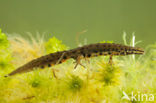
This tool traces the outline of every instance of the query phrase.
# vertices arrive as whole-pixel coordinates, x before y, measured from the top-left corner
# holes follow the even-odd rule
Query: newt
[[[49,67],[59,64],[60,64],[71,58],[75,60],[76,62],[75,68],[80,64],[82,66],[83,66],[80,61],[83,59],[99,56],[105,56],[109,55],[110,56],[109,63],[110,64],[112,65],[113,61],[112,62],[112,57],[117,55],[122,56],[122,55],[139,54],[143,54],[144,52],[145,51],[141,48],[137,47],[133,47],[119,44],[111,43],[95,43],[97,44],[84,45],[84,46],[69,50],[59,51],[60,52],[51,53],[47,55],[40,57],[29,62],[18,68],[7,75],[5,77],[14,75],[18,73],[23,73],[31,71],[35,68],[42,68],[42,69],[48,66]]]

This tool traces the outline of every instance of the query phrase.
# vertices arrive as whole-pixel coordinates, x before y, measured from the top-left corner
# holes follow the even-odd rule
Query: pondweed
[[[69,60],[62,64],[57,65],[51,68],[45,68],[44,70],[38,69],[28,73],[19,74],[11,77],[5,78],[3,76],[17,67],[22,65],[27,62],[33,59],[49,53],[68,49],[68,47],[55,37],[50,38],[49,41],[44,41],[42,37],[41,40],[37,40],[31,37],[31,42],[21,37],[17,36],[7,38],[5,34],[0,31],[0,56],[1,54],[0,63],[0,102],[3,103],[131,103],[138,102],[145,103],[150,102],[150,98],[151,94],[155,96],[156,90],[156,58],[155,60],[156,52],[156,44],[151,45],[144,51],[148,51],[144,56],[138,57],[131,56],[131,57],[126,56],[122,57],[114,57],[114,65],[112,66],[108,64],[108,57],[100,57],[90,58],[89,61],[82,60],[82,62],[86,68],[79,66],[75,70],[73,60]],[[143,94],[147,94],[147,102],[146,100],[146,96],[143,97],[143,102],[141,96]],[[136,95],[134,100],[131,99],[132,93]],[[135,42],[135,38],[134,35],[131,44],[133,45]],[[123,98],[126,94],[130,99]],[[127,43],[126,39],[124,39],[125,43]],[[151,102],[156,102],[156,99]],[[140,95],[140,99],[138,98]]]

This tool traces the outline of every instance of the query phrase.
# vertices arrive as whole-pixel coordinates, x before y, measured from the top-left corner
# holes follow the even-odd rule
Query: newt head
[[[133,54],[144,54],[144,50],[143,49],[138,47],[134,47]]]

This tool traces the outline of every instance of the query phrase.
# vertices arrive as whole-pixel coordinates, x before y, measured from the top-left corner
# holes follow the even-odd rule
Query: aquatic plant
[[[5,78],[3,76],[17,67],[33,59],[49,53],[68,49],[68,47],[55,37],[53,37],[46,41],[41,37],[37,40],[33,37],[29,40],[19,36],[11,36],[8,38],[4,33],[0,32],[0,46],[2,46],[0,49],[1,50],[6,52],[0,52],[1,57],[0,60],[1,65],[0,66],[0,85],[0,102],[5,103],[131,103],[138,102],[145,103],[150,101],[134,101],[122,98],[125,92],[130,98],[132,95],[132,90],[135,95],[147,94],[151,94],[155,95],[156,91],[156,79],[155,72],[156,74],[156,69],[155,54],[156,44],[151,45],[144,51],[147,51],[145,55],[137,57],[132,56],[118,57],[113,57],[114,66],[108,65],[108,57],[97,57],[89,59],[89,62],[83,59],[82,62],[86,68],[79,66],[75,70],[73,69],[75,64],[73,60],[69,60],[65,63],[49,68],[48,67],[43,70],[37,69],[31,72],[17,75]],[[130,43],[132,46],[136,45],[134,34]],[[123,36],[125,44],[129,44],[126,39],[126,35]],[[1,61],[1,59],[4,55],[4,57]],[[14,66],[8,66],[12,64]],[[154,99],[153,103],[156,102]]]
[[[1,28],[0,30],[0,66],[1,74],[0,72],[1,75],[5,73],[6,73],[7,69],[11,67],[11,63],[12,57],[10,49],[10,44],[5,33],[2,33]]]
[[[99,43],[114,43],[114,41],[106,41],[104,40]]]
[[[62,44],[62,41],[57,39],[56,37],[54,37],[50,38],[46,43],[45,41],[45,49],[47,53],[54,53],[54,52],[66,50],[68,47],[66,45]]]
[[[106,64],[106,63],[101,61],[99,64],[100,68],[98,69],[99,71],[97,78],[98,76],[101,83],[102,81],[104,86],[111,85],[118,85],[120,80],[119,79],[121,75],[121,71],[119,67],[112,65],[114,66],[112,66],[108,64]]]
[[[72,91],[73,92],[80,91],[81,87],[82,89],[83,84],[83,80],[81,80],[78,76],[72,75],[68,78],[70,79],[66,79],[69,81],[67,81],[68,89]]]

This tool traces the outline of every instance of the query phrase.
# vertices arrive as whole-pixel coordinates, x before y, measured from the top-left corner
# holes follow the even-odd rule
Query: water
[[[79,39],[80,43],[87,39],[87,43],[93,43],[105,40],[112,40],[117,43],[123,43],[122,38],[123,31],[127,32],[129,39],[133,31],[135,32],[137,40],[141,40],[144,41],[140,44],[143,48],[144,46],[155,42],[156,32],[156,19],[155,21],[156,15],[156,5],[155,7],[156,1],[154,0],[148,1],[144,0],[138,1],[113,0],[109,1],[103,0],[79,0],[75,1],[71,0],[60,0],[62,1],[54,0],[48,0],[43,2],[42,0],[24,1],[15,0],[13,1],[1,1],[0,12],[0,28],[2,28],[3,32],[6,32],[12,35],[15,33],[22,35],[27,35],[26,32],[30,32],[35,35],[37,31],[41,34],[45,32],[46,35],[51,34],[55,36],[71,47],[76,47],[76,34],[85,30],[88,31],[81,34]]]

